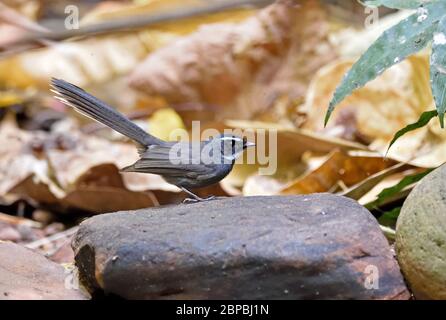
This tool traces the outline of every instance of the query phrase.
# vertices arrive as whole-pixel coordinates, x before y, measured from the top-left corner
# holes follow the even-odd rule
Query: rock
[[[351,199],[328,194],[317,194],[305,196],[219,198],[210,202],[154,208],[105,214],[88,219],[81,224],[72,244],[81,280],[92,293],[97,290],[131,299],[370,299],[406,299],[410,297],[388,244],[375,219],[368,211]]]
[[[74,253],[70,244],[72,244],[71,243],[70,239],[65,239],[60,247],[51,255],[48,258],[52,261],[59,263],[72,263],[74,260]]]
[[[64,269],[62,266],[50,261],[43,256],[19,245],[7,242],[0,242],[0,299],[67,299],[78,300],[87,299],[87,296],[78,290],[66,288],[66,281],[69,274],[65,273]]]
[[[406,199],[403,206],[397,222],[396,237],[396,246],[397,256],[403,272],[416,298],[421,299],[446,299],[446,165],[443,165],[422,179]]]
[[[0,222],[0,241],[10,241],[17,242],[21,240],[21,235],[19,231],[18,231],[13,227],[4,223]]]

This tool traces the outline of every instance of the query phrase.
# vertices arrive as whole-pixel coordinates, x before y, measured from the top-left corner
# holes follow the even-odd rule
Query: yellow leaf
[[[340,104],[333,114],[333,118],[328,127],[344,126],[345,113],[349,112],[353,114],[353,125],[358,132],[372,141],[379,139],[391,140],[395,132],[408,124],[416,121],[422,112],[432,109],[433,101],[429,86],[429,70],[428,57],[424,55],[410,57],[399,64],[394,66],[386,71],[379,77],[362,88],[355,91]],[[309,88],[304,108],[308,114],[308,119],[304,127],[314,131],[323,131],[325,112],[334,91],[344,75],[350,68],[355,60],[339,60],[321,69],[314,77]]]
[[[19,96],[11,92],[0,92],[0,107],[5,107],[20,103],[24,100]]]
[[[158,24],[132,32],[111,34],[93,37],[77,41],[58,43],[42,49],[24,52],[18,55],[12,56],[0,61],[0,86],[6,86],[19,88],[36,87],[44,89],[48,88],[48,82],[51,77],[62,78],[84,88],[92,83],[105,82],[115,77],[127,74],[137,66],[149,53],[162,47],[183,35],[196,30],[200,25],[218,22],[233,22],[242,20],[251,15],[256,10],[242,8],[233,10],[200,16],[193,18]],[[83,24],[99,22],[122,17],[131,17],[139,15],[152,14],[177,7],[190,6],[195,3],[203,4],[208,3],[205,1],[152,0],[144,4],[119,5],[109,13],[93,10]]]
[[[101,5],[96,9],[82,19],[81,24],[86,25],[106,21],[113,19],[128,17],[136,17],[144,15],[151,15],[179,10],[183,8],[188,9],[195,7],[201,7],[209,5],[209,1],[201,0],[150,0],[142,3],[126,4],[111,4]],[[183,19],[179,21],[163,22],[149,29],[182,35],[195,31],[201,25],[223,22],[228,23],[238,22],[245,19],[253,14],[257,10],[246,7],[242,8],[229,10]]]
[[[163,140],[171,140],[171,134],[173,130],[180,129],[185,129],[184,123],[181,118],[173,109],[167,108],[156,110],[149,120],[149,132],[153,135]]]
[[[152,54],[134,70],[130,77],[130,86],[150,96],[161,96],[171,105],[192,103],[203,110],[210,110],[217,121],[226,118],[249,119],[270,110],[273,103],[278,102],[278,109],[288,107],[287,101],[293,101],[303,97],[309,81],[315,71],[335,56],[328,43],[327,16],[320,1],[308,0],[297,6],[291,1],[279,1],[258,11],[255,15],[239,23],[206,25],[157,51]],[[286,117],[287,111],[281,113]]]

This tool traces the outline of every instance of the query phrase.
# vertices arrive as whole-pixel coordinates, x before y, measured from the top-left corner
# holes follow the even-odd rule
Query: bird
[[[80,113],[112,129],[134,141],[138,150],[139,158],[136,162],[119,170],[123,172],[129,172],[148,173],[160,175],[165,181],[178,187],[193,198],[187,198],[182,202],[198,202],[212,200],[215,196],[201,198],[191,190],[208,186],[217,183],[230,173],[237,158],[249,147],[255,146],[254,142],[249,142],[246,138],[231,134],[221,134],[204,141],[188,142],[164,141],[148,133],[112,107],[79,87],[62,79],[52,78],[50,83],[51,91],[55,94],[55,98]]]

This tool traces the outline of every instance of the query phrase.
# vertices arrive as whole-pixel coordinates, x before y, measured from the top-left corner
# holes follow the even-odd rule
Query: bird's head
[[[255,143],[248,141],[245,136],[244,138],[235,135],[229,134],[223,134],[213,139],[221,143],[221,151],[224,158],[228,160],[234,160],[238,158],[243,152],[246,148],[250,147],[255,146]]]

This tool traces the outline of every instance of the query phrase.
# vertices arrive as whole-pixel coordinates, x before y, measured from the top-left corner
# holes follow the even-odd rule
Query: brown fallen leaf
[[[21,38],[23,36],[28,32],[46,32],[47,29],[37,24],[32,20],[37,17],[37,12],[39,9],[37,2],[30,1],[28,5],[19,5],[14,8],[10,4],[4,3],[0,3],[0,48],[9,43]]]
[[[64,240],[58,241],[60,242],[55,245],[55,248],[50,251],[46,256],[52,261],[59,263],[59,264],[74,263],[74,252],[71,246],[71,238],[69,238]]]
[[[362,154],[356,155],[353,153],[344,153],[340,151],[334,151],[329,155],[327,159],[320,167],[313,171],[307,173],[294,181],[280,191],[279,193],[284,195],[295,194],[305,194],[321,192],[335,192],[339,187],[339,182],[343,186],[349,187],[386,168],[396,164],[391,160],[386,160],[379,156]]]
[[[384,180],[390,176],[395,175],[398,171],[402,171],[410,166],[403,163],[398,163],[394,165],[372,175],[356,184],[347,190],[341,192],[341,195],[357,200],[361,199],[371,192],[372,188],[376,190],[375,187],[380,184]]]
[[[14,216],[2,213],[0,213],[0,241],[11,241],[17,243],[25,243],[44,236],[43,225],[34,221],[21,217]]]
[[[25,218],[17,216],[13,216],[8,214],[0,213],[0,241],[9,241],[17,243],[24,244],[32,242],[45,237],[59,231],[61,224],[51,224],[46,226],[38,222]]]
[[[0,212],[0,221],[8,224],[16,226],[21,225],[26,225],[30,227],[37,228],[41,228],[43,227],[41,223],[28,219],[22,217],[14,216],[6,214]]]
[[[147,54],[159,48],[176,39],[179,35],[194,31],[200,24],[227,21],[238,21],[252,14],[252,9],[241,8],[241,9],[192,18],[181,21],[170,22],[126,33],[118,33],[69,42],[52,43],[47,47],[10,56],[0,61],[0,85],[5,85],[15,88],[25,88],[29,87],[48,88],[48,83],[51,77],[61,78],[83,87],[97,83],[103,83],[119,76],[125,75],[136,67],[138,63],[144,59]],[[190,5],[198,1],[190,1],[164,0],[162,1],[151,1],[145,4],[133,4],[129,3],[115,7],[112,13],[104,14],[101,9],[91,11],[87,16],[87,20],[81,23],[85,25],[120,17],[128,17],[155,14],[167,9]],[[199,1],[202,5],[205,1]]]
[[[73,208],[95,213],[104,213],[125,210],[133,210],[155,206],[159,204],[154,195],[150,192],[135,192],[120,188],[102,187],[88,187],[84,188],[80,188],[69,193],[60,202],[62,207],[67,211]]]
[[[405,177],[409,175],[422,172],[422,170],[415,168],[416,169],[405,170],[407,171],[398,172],[386,177],[359,199],[358,200],[359,203],[365,206],[367,206],[371,204],[378,199],[377,197],[381,191],[387,188],[393,187],[398,183]],[[413,188],[416,183],[415,183],[406,187],[401,191],[395,195],[387,198],[383,200],[380,206],[384,206],[395,201],[404,199]]]
[[[214,118],[219,119],[235,116],[240,119],[246,119],[258,115],[266,119],[273,117],[263,115],[277,102],[285,106],[285,110],[275,109],[272,113],[278,113],[277,117],[286,119],[289,102],[303,98],[309,79],[318,68],[334,57],[326,39],[327,33],[326,14],[318,0],[308,0],[303,2],[280,1],[260,11],[254,16],[238,24],[218,24],[202,26],[199,30],[172,43],[148,56],[146,60],[136,68],[130,78],[131,86],[150,96],[158,96],[164,98],[171,106],[193,104],[195,108],[210,112]],[[280,99],[286,97],[285,102]]]
[[[7,117],[0,126],[0,195],[4,196],[13,195],[25,199],[29,199],[41,205],[49,205],[62,211],[73,209],[95,212],[101,212],[140,208],[157,205],[157,201],[153,194],[146,191],[151,187],[176,191],[177,189],[169,185],[160,178],[154,175],[141,175],[136,179],[124,181],[118,169],[133,162],[138,158],[134,147],[130,144],[120,143],[114,143],[94,136],[82,134],[74,125],[59,123],[60,128],[68,128],[71,135],[61,133],[56,130],[50,133],[40,132],[30,132],[19,129],[11,118]],[[132,192],[133,185],[137,190]]]
[[[45,184],[57,194],[61,193],[59,186],[48,176],[48,165],[44,158],[40,157],[42,147],[47,136],[44,132],[35,132],[34,134],[18,129],[14,119],[8,116],[0,123],[0,196],[4,196],[15,186],[32,175],[36,184],[40,182]]]
[[[270,195],[274,195],[284,188],[284,183],[282,183],[273,177],[257,175],[254,175],[247,178],[243,186],[242,192],[244,196],[258,196],[263,195],[265,196]]]
[[[440,126],[438,121],[432,121],[429,125],[409,133],[398,139],[390,149],[387,154],[388,157],[419,167],[428,168],[434,168],[439,166],[446,162],[446,137],[444,131],[440,132]],[[381,139],[373,142],[370,146],[371,149],[378,150],[384,154],[387,150],[389,144],[388,140]]]
[[[347,59],[358,59],[381,34],[386,30],[412,14],[411,10],[401,10],[388,14],[382,15],[384,7],[379,8],[380,15],[379,20],[375,19],[372,24],[364,25],[365,19],[372,17],[372,15],[365,13],[365,17],[360,17],[359,28],[355,28],[349,23],[345,26],[345,18],[343,23],[330,33],[329,40],[338,56]],[[350,11],[352,8],[350,3],[342,1],[337,1],[340,5],[344,4]],[[360,5],[363,11],[365,6]],[[347,20],[352,17],[347,17]],[[357,15],[353,19],[358,17]]]
[[[396,131],[408,124],[416,121],[421,113],[429,109],[433,102],[429,86],[429,64],[427,56],[413,56],[384,72],[381,76],[364,87],[355,91],[342,102],[335,111],[332,118],[327,127],[329,132],[334,132],[334,126],[353,126],[355,130],[370,141],[381,140],[390,141]],[[308,91],[304,109],[309,116],[303,128],[319,132],[324,131],[324,119],[328,104],[336,88],[344,75],[352,65],[355,60],[344,60],[335,62],[323,68],[316,74],[311,83]],[[353,114],[353,125],[345,115],[346,109]]]
[[[400,129],[408,124],[416,121],[422,112],[434,109],[429,80],[429,54],[427,50],[405,60],[386,71],[375,80],[367,84],[364,88],[357,90],[342,103],[335,111],[334,117],[328,124],[328,128],[323,130],[323,125],[326,108],[334,90],[339,83],[344,74],[352,64],[384,30],[407,16],[408,12],[400,12],[384,18],[370,28],[359,31],[349,28],[330,35],[330,41],[337,52],[343,58],[323,68],[317,73],[310,86],[304,107],[298,109],[299,113],[305,110],[308,114],[308,119],[304,127],[318,132],[323,131],[329,134],[370,143],[369,148],[384,154],[394,134]],[[446,161],[446,136],[445,131],[440,129],[437,121],[431,121],[428,126],[407,134],[397,141],[388,153],[388,157],[420,167],[429,168],[437,167]]]
[[[85,174],[94,174],[96,170],[104,170],[105,176],[115,180],[115,184],[108,185],[113,187],[116,186],[117,180],[123,180],[123,184],[131,191],[142,191],[154,189],[177,192],[178,188],[169,184],[157,175],[150,174],[130,173],[122,175],[118,172],[118,168],[122,168],[135,162],[138,158],[137,151],[133,143],[113,142],[107,139],[101,138],[94,135],[87,135],[81,132],[75,122],[67,120],[54,125],[53,134],[62,134],[70,131],[70,140],[74,142],[72,150],[50,149],[46,152],[48,162],[55,177],[64,190],[72,190],[69,188],[80,186],[75,182],[87,178],[81,176]],[[161,110],[156,113],[147,121],[149,132],[160,138],[168,140],[171,132],[177,129],[183,129],[183,124],[177,115],[168,110]],[[113,164],[113,167],[100,167],[105,164]],[[99,174],[104,180],[104,175]],[[153,122],[154,126],[150,126]]]
[[[323,121],[328,103],[337,85],[353,61],[339,61],[321,69],[312,81],[307,96],[305,109],[308,113],[308,118],[304,128],[318,132],[323,132],[329,135],[344,136],[346,132],[354,132],[348,136],[357,140],[370,142],[369,148],[379,152],[384,155],[394,134],[399,130],[409,124],[417,121],[421,113],[434,108],[429,82],[429,57],[425,52],[411,57],[386,71],[381,76],[355,92],[344,100],[335,111],[333,119],[329,123],[327,129],[323,129]],[[419,167],[430,168],[439,166],[446,161],[446,132],[440,128],[438,121],[431,121],[428,126],[409,133],[398,139],[389,151],[387,157]],[[350,117],[345,117],[346,113],[350,113]]]
[[[0,222],[0,241],[4,241],[19,242],[22,238],[20,233],[16,228],[1,221]]]
[[[151,1],[135,2],[129,3],[103,2],[99,3],[95,8],[82,18],[81,26],[85,26],[120,18],[136,18],[146,15],[152,15],[169,12],[183,8],[187,9],[205,7],[209,5],[209,1],[203,0],[149,0]],[[238,22],[252,15],[257,9],[246,6],[240,8],[218,12],[180,20],[176,20],[168,22],[160,23],[150,29],[152,29],[177,34],[186,34],[195,31],[199,25],[216,23],[221,21],[232,22]]]
[[[74,253],[71,247],[71,242],[73,235],[77,232],[78,228],[77,226],[69,229],[58,232],[47,236],[32,242],[26,244],[26,247],[33,250],[37,250],[41,252],[48,258],[53,261],[61,264],[64,263],[72,263],[74,260]]]

